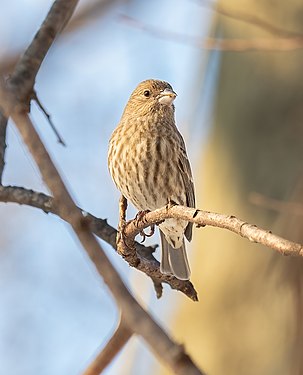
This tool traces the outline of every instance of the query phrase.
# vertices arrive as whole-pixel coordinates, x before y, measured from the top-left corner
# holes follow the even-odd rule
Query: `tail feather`
[[[164,234],[160,231],[161,240],[162,248],[162,255],[161,260],[160,271],[164,274],[169,274],[174,276],[181,280],[188,280],[190,277],[190,270],[186,252],[184,240],[182,246],[177,249],[173,248],[167,241]]]

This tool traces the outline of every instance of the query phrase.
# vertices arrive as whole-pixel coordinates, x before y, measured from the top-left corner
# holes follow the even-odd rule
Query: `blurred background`
[[[302,51],[255,51],[239,52],[202,49],[207,37],[244,39],[248,42],[303,34],[303,4],[298,0],[277,3],[270,0],[233,0],[216,3],[205,0],[106,1],[82,0],[71,22],[49,52],[37,76],[36,87],[38,95],[67,144],[66,149],[59,144],[42,114],[33,103],[31,117],[79,206],[115,226],[118,219],[118,194],[107,172],[107,144],[131,92],[140,81],[151,77],[169,81],[177,93],[176,108],[177,124],[185,139],[193,168],[198,206],[203,209],[234,215],[298,242],[303,242],[302,214],[303,184],[302,172],[303,106]],[[193,242],[189,246],[192,280],[198,291],[200,301],[195,303],[165,286],[163,298],[157,300],[150,280],[128,266],[103,242],[108,255],[131,290],[173,337],[184,344],[195,361],[209,374],[272,375],[303,374],[303,313],[302,262],[300,258],[285,258],[268,249],[217,228],[195,229]],[[0,204],[0,374],[21,375],[70,375],[82,372],[114,331],[119,315],[114,302],[67,225],[56,217],[25,206]],[[51,0],[13,0],[0,3],[0,71],[7,76],[12,70],[17,58],[29,44],[52,4]],[[14,126],[9,124],[4,184],[22,186],[44,192],[48,191],[35,165]],[[169,374],[143,343],[134,337],[107,370],[105,374]],[[148,243],[158,243],[156,235]]]

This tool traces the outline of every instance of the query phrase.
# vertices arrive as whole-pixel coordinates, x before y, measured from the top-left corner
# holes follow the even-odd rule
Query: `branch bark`
[[[140,271],[144,273],[151,278],[155,286],[158,298],[161,298],[161,284],[166,282],[171,288],[181,292],[194,301],[198,301],[197,293],[190,281],[185,281],[179,280],[172,276],[164,275],[160,272],[159,263],[153,255],[154,247],[146,247],[139,243],[135,242],[135,250],[132,258],[127,259],[130,265],[135,266]],[[8,203],[9,202],[31,206],[42,210],[47,213],[51,213],[60,217],[64,220],[58,209],[58,205],[54,199],[46,194],[33,191],[22,187],[10,186],[0,186],[0,201]],[[117,250],[117,245],[116,241],[117,235],[117,230],[108,224],[106,220],[98,218],[90,214],[85,212],[85,216],[94,234],[111,245],[113,249]],[[84,211],[78,208],[80,215]]]
[[[284,255],[303,256],[303,248],[302,244],[296,243],[273,234],[269,231],[258,227],[254,224],[250,224],[232,215],[225,215],[177,205],[169,205],[167,206],[145,214],[138,219],[129,221],[126,225],[124,229],[125,236],[127,240],[126,244],[130,247],[133,246],[133,242],[136,235],[142,230],[153,224],[155,224],[169,218],[179,218],[197,224],[197,227],[211,226],[229,230],[247,239],[252,242],[258,243],[277,251]]]

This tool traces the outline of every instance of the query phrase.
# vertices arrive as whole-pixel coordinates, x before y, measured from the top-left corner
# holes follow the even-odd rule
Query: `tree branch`
[[[123,316],[122,316],[119,324],[116,330],[106,345],[89,366],[83,373],[83,375],[98,375],[102,373],[102,372],[126,344],[132,335],[132,330],[128,328],[124,320]]]
[[[289,51],[303,48],[303,37],[288,37],[241,39],[242,38],[224,39],[208,38],[202,39],[199,37],[191,36],[171,31],[160,29],[151,25],[147,25],[139,20],[123,14],[120,17],[121,20],[130,26],[146,32],[158,38],[165,39],[187,45],[192,45],[197,48],[208,50],[233,51],[234,52],[263,51]]]
[[[292,37],[303,37],[302,33],[297,32],[285,29],[278,26],[272,24],[266,20],[259,17],[259,16],[249,13],[229,8],[220,3],[207,0],[193,0],[201,6],[206,7],[211,9],[215,12],[219,14],[235,20],[247,23],[260,28],[274,35],[287,38]]]
[[[2,184],[4,167],[5,167],[5,160],[6,142],[6,135],[7,123],[7,119],[0,111],[0,184]]]
[[[72,15],[79,0],[56,0],[53,4],[40,28],[35,35],[33,40],[23,55],[18,62],[8,83],[10,89],[16,92],[17,99],[24,104],[29,105],[36,76],[41,65],[47,53],[56,37],[62,30]]]
[[[33,96],[33,89],[36,76],[44,58],[56,37],[62,30],[72,15],[79,0],[56,0],[47,15],[45,19],[28,48],[19,60],[9,80],[7,80],[7,87],[16,94],[14,100],[17,99],[27,112],[29,112],[30,101]],[[4,161],[6,146],[5,140],[7,124],[7,120],[4,115],[0,112],[0,176],[2,182],[2,176],[5,164]]]
[[[138,219],[129,221],[126,225],[124,229],[125,238],[124,241],[129,248],[133,247],[133,242],[136,235],[145,228],[153,224],[159,223],[168,218],[178,218],[197,224],[197,227],[211,226],[229,230],[249,240],[273,249],[284,255],[303,256],[303,247],[301,244],[290,241],[273,234],[269,231],[257,227],[256,225],[250,224],[231,215],[225,215],[177,205],[170,205],[145,214]],[[119,246],[123,246],[122,240],[120,242]]]
[[[71,20],[65,28],[62,34],[70,34],[76,30],[83,27],[88,25],[91,21],[102,15],[107,14],[107,10],[111,7],[118,4],[123,2],[123,0],[96,0],[91,2],[90,2],[83,7],[73,16]],[[10,73],[20,57],[20,53],[16,53],[3,58],[0,62],[0,74],[6,74]]]
[[[249,201],[253,204],[257,206],[277,212],[282,213],[290,213],[294,215],[298,215],[302,216],[303,214],[303,204],[299,202],[289,201],[284,201],[265,196],[261,194],[256,192],[252,192],[249,196]]]
[[[173,289],[180,291],[194,301],[198,300],[196,291],[190,281],[181,281],[172,276],[164,275],[160,272],[159,263],[153,255],[154,247],[146,247],[141,244],[136,242],[135,245],[135,251],[132,258],[129,259],[129,264],[133,266],[136,265],[138,270],[144,273],[148,276],[152,278],[157,293],[157,297],[161,298],[161,283],[166,283]],[[38,192],[20,187],[12,186],[0,186],[0,201],[8,203],[9,202],[31,206],[42,210],[47,213],[51,213],[60,216],[64,221],[64,218],[59,214],[58,206],[53,198],[43,193]],[[117,239],[117,230],[108,224],[106,220],[97,218],[90,214],[85,212],[84,215],[87,219],[94,234],[112,246],[117,251],[116,237]],[[82,216],[84,211],[78,208],[78,209]]]
[[[124,230],[125,237],[123,242],[119,241],[118,246],[123,246],[119,253],[127,260],[129,264],[151,277],[153,281],[161,284],[163,282],[169,284],[172,289],[176,289],[182,292],[195,301],[197,299],[196,293],[191,283],[178,280],[171,276],[162,275],[159,270],[159,263],[152,255],[153,248],[147,248],[140,244],[134,241],[135,236],[143,229],[149,226],[160,222],[168,218],[180,218],[195,223],[198,227],[211,226],[229,230],[253,242],[259,243],[283,254],[284,255],[303,256],[303,248],[301,244],[290,241],[273,234],[269,231],[263,229],[239,219],[234,216],[215,213],[179,206],[169,206],[148,213],[137,219],[132,220],[127,223]],[[5,187],[0,187],[0,201],[5,202],[12,202],[29,205],[60,216],[53,198],[44,194],[18,187],[11,186]],[[92,231],[103,240],[110,244],[115,249],[117,249],[116,239],[117,237],[117,231],[108,224],[106,220],[99,219],[88,213],[85,214],[91,224]],[[135,245],[135,251],[132,250]],[[79,207],[79,212],[82,212]]]

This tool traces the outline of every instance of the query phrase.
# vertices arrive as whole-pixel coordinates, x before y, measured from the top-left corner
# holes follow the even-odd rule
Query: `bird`
[[[194,186],[191,168],[183,138],[176,126],[174,101],[177,95],[169,83],[161,80],[149,79],[139,83],[132,93],[126,105],[121,118],[109,141],[108,156],[108,166],[110,174],[116,186],[123,196],[135,206],[139,211],[152,211],[171,203],[195,208],[195,197]],[[172,275],[181,280],[190,280],[190,268],[186,251],[184,237],[190,242],[192,238],[192,223],[178,218],[170,218],[159,224],[162,251],[161,255],[160,270],[162,274]]]

